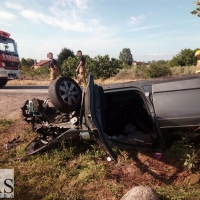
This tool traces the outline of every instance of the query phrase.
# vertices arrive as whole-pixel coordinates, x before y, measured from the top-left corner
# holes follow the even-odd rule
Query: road
[[[41,93],[45,94],[48,93],[48,88],[49,86],[44,85],[38,86],[40,85],[10,85],[6,86],[2,88],[0,88],[0,93],[35,93],[39,94],[37,93]]]
[[[21,117],[21,108],[25,103],[28,100],[32,100],[30,99],[37,98],[43,100],[47,99],[48,97],[48,86],[28,85],[23,86],[15,85],[9,85],[2,88],[0,88],[0,120],[1,118],[10,119],[17,119]]]

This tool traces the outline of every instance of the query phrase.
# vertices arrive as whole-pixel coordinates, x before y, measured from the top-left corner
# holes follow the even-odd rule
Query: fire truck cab
[[[6,32],[0,30],[0,87],[1,87],[5,86],[9,79],[10,80],[11,80],[19,78],[20,74],[20,61],[18,53],[17,48],[16,42],[11,38],[10,39],[10,34]]]

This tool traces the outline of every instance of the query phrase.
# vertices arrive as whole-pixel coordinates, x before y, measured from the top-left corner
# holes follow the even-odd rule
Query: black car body
[[[70,138],[81,138],[85,140],[96,140],[100,145],[106,149],[114,160],[118,160],[112,149],[113,144],[123,148],[146,148],[153,149],[157,148],[161,145],[169,145],[173,139],[173,133],[184,134],[178,130],[186,129],[194,130],[199,127],[200,119],[200,80],[198,75],[161,79],[156,79],[108,85],[100,86],[94,83],[93,75],[89,75],[87,86],[80,93],[77,85],[73,80],[66,77],[62,77],[54,82],[49,88],[49,97],[54,107],[48,107],[44,101],[38,100],[37,105],[31,112],[28,100],[22,108],[26,121],[33,123],[33,129],[37,132],[38,137],[28,145],[26,149],[28,154],[33,154],[49,148],[56,142]],[[48,117],[52,114],[53,118]],[[69,108],[70,112],[66,112]],[[51,134],[50,140],[48,139]]]

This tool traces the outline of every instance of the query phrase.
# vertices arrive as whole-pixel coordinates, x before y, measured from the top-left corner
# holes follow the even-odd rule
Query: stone
[[[154,190],[149,187],[145,186],[137,186],[135,187],[134,187],[125,194],[121,199],[122,200],[159,200],[159,198],[157,194]]]

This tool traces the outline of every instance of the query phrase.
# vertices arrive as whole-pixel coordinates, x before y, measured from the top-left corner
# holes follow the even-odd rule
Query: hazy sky
[[[124,48],[130,48],[134,60],[139,61],[144,61],[165,59],[166,60],[170,59],[182,49],[189,48],[193,49],[200,48],[200,18],[191,15],[190,12],[195,9],[194,0],[30,0],[0,0],[0,30],[11,33],[11,37],[16,40],[20,57],[38,59],[36,60],[46,59],[47,52],[53,52],[55,59],[60,52],[62,48],[67,47],[75,52],[80,49],[83,53],[93,57],[107,54],[111,57],[118,58],[120,51]]]

